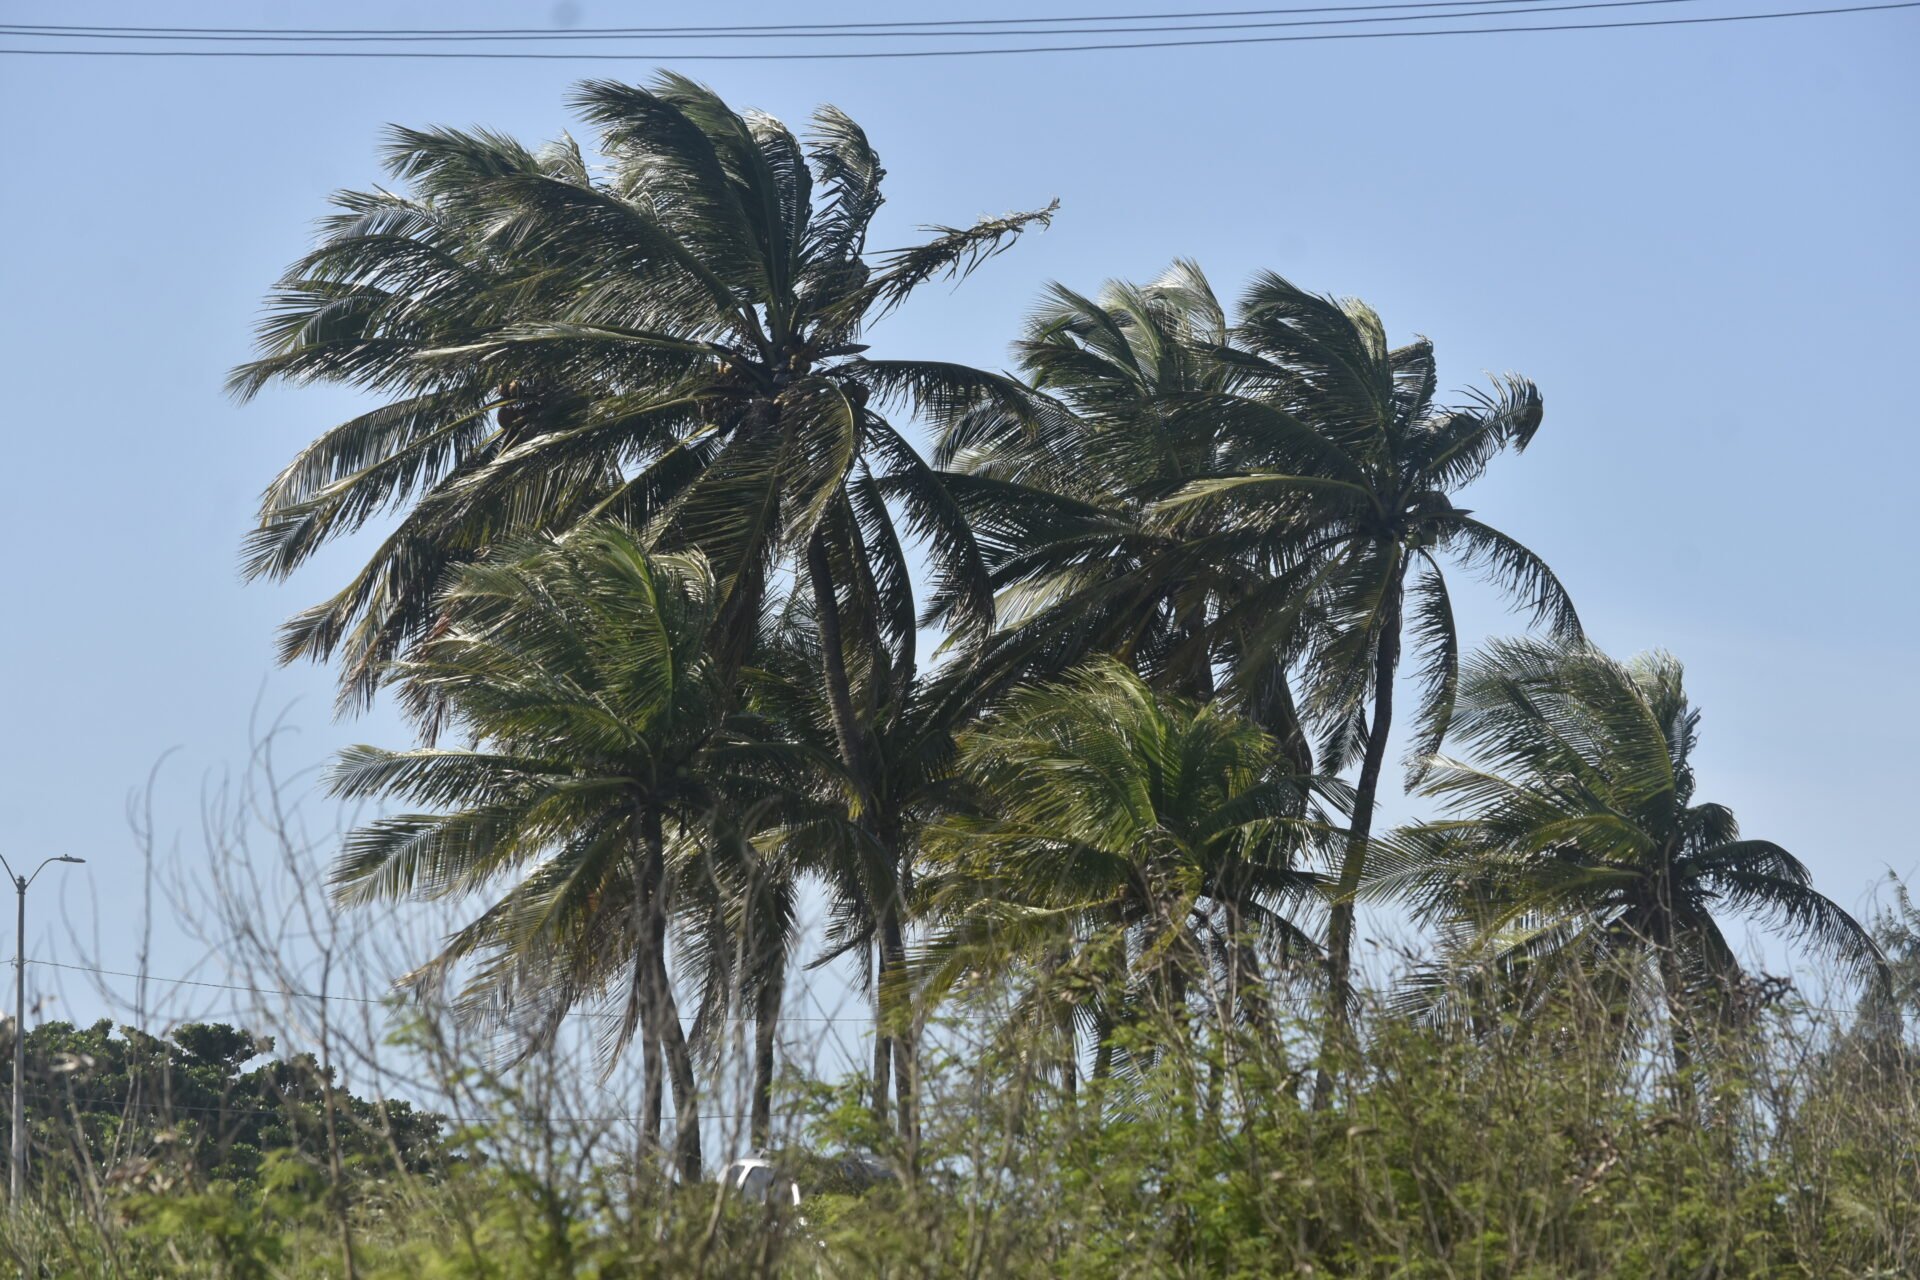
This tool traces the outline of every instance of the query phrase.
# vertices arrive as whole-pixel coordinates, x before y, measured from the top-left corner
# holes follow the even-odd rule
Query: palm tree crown
[[[771,116],[736,112],[703,86],[666,74],[650,87],[586,82],[574,101],[601,136],[599,165],[570,138],[536,151],[492,132],[394,129],[387,166],[403,190],[342,193],[318,248],[288,270],[261,328],[261,358],[235,371],[232,387],[247,396],[273,380],[348,382],[386,401],[316,439],[268,487],[246,561],[250,574],[285,576],[325,542],[390,507],[408,510],[346,589],[287,624],[282,656],[342,656],[346,694],[370,695],[383,663],[432,627],[438,574],[521,532],[563,529],[592,514],[614,515],[672,545],[700,547],[715,570],[727,633],[745,643],[771,561],[819,534],[838,559],[880,559],[877,573],[843,562],[840,575],[903,580],[885,499],[903,502],[938,563],[975,612],[988,608],[968,527],[913,448],[877,410],[885,402],[946,395],[983,377],[953,366],[862,360],[862,329],[932,277],[964,274],[1052,210],[986,219],[907,249],[874,253],[866,244],[885,172],[861,128],[831,106],[818,110],[807,145]]]
[[[1138,999],[1177,1012],[1203,979],[1220,975],[1230,1007],[1261,982],[1255,947],[1313,950],[1290,916],[1316,886],[1296,858],[1316,826],[1299,817],[1310,781],[1292,776],[1277,742],[1254,725],[1219,709],[1156,693],[1126,667],[1109,659],[1095,661],[1055,684],[1027,688],[963,739],[961,770],[983,807],[942,820],[929,837],[940,868],[925,887],[928,912],[947,932],[931,949],[948,957],[943,983],[970,968],[1040,960],[1062,981],[1070,970],[1089,995],[1081,1014],[1094,1025],[1098,1045]]]
[[[1237,457],[1255,459],[1241,474],[1195,481],[1167,504],[1174,513],[1191,513],[1214,561],[1254,564],[1265,571],[1223,614],[1219,626],[1242,639],[1242,681],[1260,672],[1262,662],[1297,665],[1304,678],[1303,718],[1322,727],[1321,767],[1332,772],[1361,757],[1352,818],[1328,928],[1329,988],[1337,1026],[1349,1001],[1354,894],[1363,878],[1381,772],[1394,719],[1394,683],[1409,622],[1420,662],[1419,754],[1436,749],[1449,727],[1457,687],[1460,647],[1443,563],[1448,558],[1483,571],[1561,636],[1578,636],[1579,623],[1567,592],[1538,556],[1453,501],[1502,450],[1525,448],[1542,422],[1542,398],[1530,382],[1510,376],[1458,408],[1440,405],[1434,348],[1425,339],[1390,348],[1379,316],[1362,302],[1314,296],[1271,272],[1258,276],[1243,300],[1233,349],[1220,354],[1234,366]]]
[[[693,1117],[693,1076],[664,959],[669,905],[668,844],[704,841],[716,814],[749,814],[768,797],[758,779],[777,748],[729,730],[728,690],[705,647],[718,597],[711,575],[699,556],[648,555],[630,531],[599,524],[565,539],[512,544],[461,570],[440,598],[447,625],[390,673],[416,697],[432,699],[453,729],[472,737],[474,747],[392,751],[361,745],[343,753],[331,780],[339,796],[398,799],[432,808],[375,819],[351,834],[332,876],[344,902],[495,894],[490,905],[452,937],[415,979],[437,978],[468,964],[460,1004],[470,1015],[512,1028],[527,1049],[550,1041],[562,1017],[581,1002],[606,1007],[610,1056],[644,1030],[648,1053],[665,1052],[680,1113]],[[682,1166],[698,1171],[698,1130],[690,1119],[679,1126]]]
[[[1701,716],[1685,697],[1680,663],[1662,652],[1620,663],[1588,647],[1511,640],[1496,644],[1470,665],[1463,682],[1458,729],[1471,751],[1468,761],[1436,758],[1422,792],[1440,798],[1455,817],[1403,830],[1388,842],[1376,890],[1403,893],[1425,913],[1471,926],[1470,953],[1510,978],[1532,976],[1544,992],[1576,972],[1601,984],[1651,969],[1676,1020],[1731,1010],[1741,969],[1716,917],[1728,912],[1758,917],[1866,976],[1883,975],[1883,960],[1868,934],[1845,911],[1813,889],[1806,865],[1771,840],[1744,838],[1731,810],[1697,798],[1693,761]]]
[[[1110,282],[1095,299],[1054,284],[1015,349],[1030,385],[986,395],[946,420],[934,460],[963,472],[948,482],[976,521],[1007,626],[985,649],[988,668],[1054,678],[1093,653],[1111,652],[1154,680],[1201,699],[1212,693],[1214,654],[1208,625],[1216,597],[1237,578],[1192,556],[1193,539],[1155,521],[1155,507],[1195,478],[1217,475],[1224,467],[1218,415],[1194,408],[1221,390],[1225,371],[1213,354],[1228,336],[1224,312],[1198,265],[1181,261],[1149,285]]]

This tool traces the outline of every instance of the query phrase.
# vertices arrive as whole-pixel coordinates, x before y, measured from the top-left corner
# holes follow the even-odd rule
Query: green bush
[[[348,1237],[358,1276],[420,1279],[536,1276],[1305,1276],[1440,1278],[1902,1276],[1920,1273],[1920,1076],[1906,1050],[1779,1011],[1704,1055],[1690,1086],[1669,1077],[1659,1056],[1623,1047],[1601,1019],[1542,1032],[1514,1020],[1469,1031],[1380,1014],[1362,1021],[1331,1106],[1313,1107],[1306,1023],[1222,1030],[1183,1023],[1129,1029],[1122,1073],[1065,1089],[1032,1046],[1008,1040],[966,1044],[951,1030],[926,1054],[922,1135],[913,1151],[865,1111],[861,1080],[789,1086],[806,1125],[802,1143],[777,1157],[809,1193],[800,1211],[740,1202],[712,1182],[688,1186],[614,1160],[582,1166],[452,1158],[432,1177],[363,1160],[349,1174],[344,1234],[324,1163],[297,1149],[266,1154],[251,1177],[88,1185],[76,1177],[33,1206],[5,1238],[12,1253],[44,1275],[340,1277]],[[484,1125],[458,1136],[477,1150],[489,1139]]]

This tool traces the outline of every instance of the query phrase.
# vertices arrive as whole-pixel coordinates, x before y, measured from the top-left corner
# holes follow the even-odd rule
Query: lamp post
[[[85,860],[68,854],[46,858],[29,877],[13,873],[10,865],[0,854],[0,865],[13,880],[17,895],[15,1034],[13,1050],[10,1204],[14,1215],[20,1214],[25,1184],[25,1168],[27,1151],[24,1106],[24,1043],[25,1037],[24,968],[25,905],[27,889],[45,867],[55,862],[81,864]]]

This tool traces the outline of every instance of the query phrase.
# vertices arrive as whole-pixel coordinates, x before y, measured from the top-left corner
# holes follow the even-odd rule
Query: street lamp
[[[20,1213],[24,1190],[27,1147],[24,1110],[24,1044],[25,1036],[24,971],[25,904],[27,889],[45,867],[55,862],[75,864],[84,863],[84,859],[66,854],[46,858],[29,877],[13,873],[10,865],[0,854],[0,866],[14,882],[18,901],[15,969],[16,973],[16,1020],[13,1058],[10,1203],[16,1216]]]

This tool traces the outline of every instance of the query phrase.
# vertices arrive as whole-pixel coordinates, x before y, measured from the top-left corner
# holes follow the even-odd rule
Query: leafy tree
[[[159,1182],[169,1186],[203,1186],[214,1181],[252,1185],[262,1177],[271,1152],[298,1152],[317,1163],[327,1150],[325,1110],[330,1100],[342,1120],[336,1129],[348,1166],[388,1163],[396,1153],[412,1173],[435,1173],[450,1157],[442,1145],[442,1118],[399,1100],[370,1101],[353,1096],[332,1079],[310,1053],[274,1058],[274,1041],[224,1024],[183,1024],[162,1037],[102,1020],[85,1027],[54,1020],[32,1028],[26,1037],[24,1086],[37,1184],[101,1177],[111,1182]],[[11,1089],[11,1051],[0,1054],[0,1090]]]
[[[1202,699],[1212,693],[1211,657],[1205,641],[1209,581],[1178,560],[1183,547],[1149,522],[1153,507],[1190,479],[1216,471],[1217,451],[1209,420],[1174,413],[1183,396],[1218,386],[1218,376],[1201,347],[1225,340],[1225,317],[1198,267],[1183,262],[1149,286],[1111,282],[1096,300],[1054,283],[1014,349],[1030,385],[980,397],[945,422],[934,460],[963,473],[949,481],[984,533],[994,586],[1010,596],[1004,631],[991,646],[995,664],[1019,674],[1059,675],[1094,652],[1113,652],[1138,670]]]
[[[382,817],[351,833],[334,873],[335,890],[349,904],[408,897],[460,898],[506,880],[509,885],[414,978],[421,982],[472,961],[460,1001],[470,1013],[514,1026],[529,1047],[548,1041],[565,1015],[583,1000],[610,1015],[604,1046],[615,1054],[641,1029],[650,1118],[660,1116],[659,1054],[675,1096],[677,1158],[684,1176],[698,1176],[701,1156],[694,1065],[665,961],[671,890],[669,843],[701,844],[717,811],[749,812],[767,794],[758,772],[780,749],[742,733],[728,715],[730,694],[707,644],[719,599],[714,580],[700,556],[648,554],[632,532],[598,524],[567,537],[513,544],[457,573],[442,597],[447,623],[389,676],[417,701],[433,703],[475,746],[392,751],[363,745],[343,752],[331,782],[344,797],[403,799],[435,810]]]
[[[936,990],[970,970],[1019,966],[1037,975],[1026,1013],[1033,1017],[1062,990],[1079,993],[1075,1014],[1093,1029],[1098,1075],[1113,1061],[1113,1033],[1138,1001],[1181,1017],[1201,982],[1216,979],[1226,1008],[1244,1016],[1266,980],[1254,938],[1274,952],[1314,947],[1290,916],[1316,888],[1316,877],[1298,867],[1298,855],[1314,828],[1298,818],[1309,780],[1293,777],[1278,743],[1255,726],[1220,709],[1157,693],[1120,663],[1098,659],[1058,683],[1021,690],[1002,711],[963,736],[962,773],[980,799],[979,815],[958,814],[937,823],[930,838],[941,870],[924,888],[929,915],[946,929],[933,951],[944,958]]]
[[[997,387],[947,415],[935,461],[962,472],[948,481],[973,519],[1002,602],[1003,630],[981,646],[983,678],[1053,678],[1098,652],[1117,656],[1158,686],[1204,701],[1223,691],[1233,706],[1282,738],[1302,775],[1313,767],[1284,670],[1262,661],[1258,677],[1216,689],[1216,675],[1241,665],[1244,641],[1215,623],[1266,566],[1197,536],[1194,518],[1175,528],[1163,516],[1162,505],[1192,481],[1239,470],[1238,454],[1250,409],[1230,394],[1231,363],[1221,358],[1231,330],[1212,287],[1196,264],[1182,260],[1147,286],[1110,282],[1095,299],[1054,284],[1015,349],[1029,385]]]
[[[1843,965],[1849,973],[1885,981],[1885,963],[1871,936],[1844,910],[1813,889],[1806,865],[1772,841],[1743,837],[1731,810],[1697,799],[1693,762],[1701,715],[1685,698],[1680,662],[1660,652],[1620,663],[1587,646],[1511,640],[1495,644],[1467,666],[1456,725],[1471,753],[1467,761],[1436,757],[1421,793],[1439,798],[1453,816],[1395,833],[1372,889],[1405,897],[1426,917],[1468,925],[1467,957],[1548,991],[1576,976],[1632,1002],[1639,975],[1650,971],[1672,1023],[1679,1065],[1686,1066],[1691,1028],[1703,1016],[1725,1025],[1736,1011],[1742,970],[1715,917],[1725,912],[1758,917]]]

